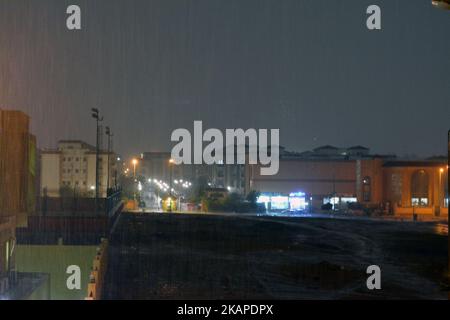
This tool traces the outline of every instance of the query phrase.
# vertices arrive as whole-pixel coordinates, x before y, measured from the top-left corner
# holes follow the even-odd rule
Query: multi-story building
[[[170,163],[171,152],[146,152],[141,155],[137,171],[137,174],[147,178],[151,178],[168,182],[171,176],[173,180],[182,179],[194,182],[202,181],[214,187],[222,188],[226,188],[234,192],[244,193],[245,185],[245,165],[230,165],[221,163],[212,165],[198,164],[200,165],[186,164],[174,165]]]
[[[95,195],[96,177],[96,148],[90,144],[77,140],[63,140],[59,142],[56,150],[45,150],[41,151],[41,173],[40,192],[41,196],[56,197],[60,197],[66,192],[71,192],[86,197],[92,197]],[[99,151],[99,193],[100,197],[106,197],[107,191],[107,187],[115,187],[117,178],[117,168],[116,163],[117,158],[113,152],[109,154],[105,151]],[[108,159],[109,161],[109,174],[108,171]]]
[[[15,228],[18,226],[26,226],[28,215],[34,210],[35,204],[34,184],[35,178],[35,148],[36,144],[35,137],[29,133],[29,124],[30,120],[27,115],[20,111],[0,110],[0,294],[8,288],[11,273],[15,268],[14,248],[15,242]]]
[[[169,161],[171,156],[170,152],[146,152],[140,155],[139,163],[137,169],[137,174],[145,177],[159,180],[168,181],[170,176],[171,165]],[[173,179],[180,178],[182,174],[180,166],[173,166],[172,171]],[[185,178],[188,179],[187,175]]]

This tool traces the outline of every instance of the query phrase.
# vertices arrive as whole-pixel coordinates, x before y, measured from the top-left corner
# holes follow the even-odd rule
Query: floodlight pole
[[[103,117],[100,117],[99,111],[96,107],[91,109],[92,113],[92,117],[95,119],[96,123],[96,163],[95,184],[95,212],[96,216],[98,214],[99,184],[99,151],[100,153],[99,146],[99,133],[100,135],[99,124],[102,120],[103,122]]]
[[[450,130],[448,130],[447,140],[448,144],[447,166],[447,184],[448,184],[447,188],[447,192],[450,192],[450,173],[449,175],[450,167]],[[450,198],[448,194],[446,195],[444,190],[444,204],[445,206],[446,196],[448,197],[446,198]],[[450,252],[448,256],[448,262],[450,266]],[[450,238],[448,238],[448,244],[450,248]],[[449,208],[449,202],[447,202],[447,211]],[[450,221],[448,218],[448,227],[450,227]],[[448,293],[448,297],[450,300],[450,290]]]
[[[107,126],[106,129],[106,134],[108,137],[108,145],[107,150],[108,148],[107,162],[108,160],[107,169],[107,193],[108,193],[110,186],[110,155],[112,151],[111,148],[113,134],[111,132],[109,126]]]

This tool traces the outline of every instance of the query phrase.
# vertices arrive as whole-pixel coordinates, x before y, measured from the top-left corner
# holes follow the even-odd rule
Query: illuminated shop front
[[[285,210],[298,211],[304,211],[308,205],[307,201],[306,203],[305,193],[301,192],[297,192],[293,193],[288,194],[290,195],[286,195],[275,193],[263,193],[258,197],[257,202],[265,205],[266,210],[271,211],[281,211]]]
[[[348,206],[349,203],[357,203],[357,198],[355,197],[348,196],[344,196],[342,197],[327,197],[323,199],[323,204],[326,204],[331,203],[333,207],[332,206],[333,210],[343,206]]]

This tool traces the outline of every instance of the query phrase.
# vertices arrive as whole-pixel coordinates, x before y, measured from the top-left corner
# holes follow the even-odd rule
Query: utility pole
[[[174,161],[173,159],[169,159],[169,189],[169,200],[170,198],[169,202],[168,200],[169,206],[168,212],[172,212],[172,187],[173,171],[172,173]]]
[[[100,117],[99,111],[96,107],[91,109],[92,113],[92,117],[96,120],[96,157],[95,188],[95,214],[97,215],[98,211],[99,187],[99,134],[99,124],[102,120],[103,122],[103,117]]]
[[[108,148],[107,162],[108,160],[107,169],[107,194],[108,194],[110,186],[110,155],[112,151],[111,149],[112,141],[113,134],[111,132],[109,126],[107,126],[106,129],[106,134],[108,137],[108,145],[107,150]]]
[[[450,130],[448,130],[447,140],[448,144],[448,154],[447,163],[448,161],[447,168],[447,183],[448,185],[447,192],[450,192]],[[444,203],[445,205],[446,197],[449,197],[448,193],[447,196],[444,191]],[[450,227],[450,219],[447,219],[448,227]],[[448,238],[448,244],[450,247],[450,238]],[[448,261],[450,264],[450,255],[448,255]],[[448,298],[450,299],[450,291],[448,294]],[[447,205],[447,211],[449,206],[450,205]],[[448,272],[447,277],[449,274]]]

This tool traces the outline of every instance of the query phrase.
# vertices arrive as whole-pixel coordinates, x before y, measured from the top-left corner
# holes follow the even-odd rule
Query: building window
[[[371,200],[371,178],[367,176],[363,178],[363,201],[366,202],[370,202]]]
[[[401,173],[393,173],[391,176],[391,191],[392,199],[394,203],[400,204],[402,199],[403,181],[403,177]]]
[[[418,170],[413,173],[411,179],[411,202],[413,206],[429,206],[428,188],[429,190],[429,179],[428,175],[425,170]]]

